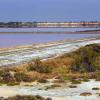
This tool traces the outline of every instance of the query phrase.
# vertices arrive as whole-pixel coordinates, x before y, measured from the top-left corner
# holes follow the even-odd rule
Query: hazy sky
[[[97,21],[95,20],[100,21],[100,0],[0,0],[0,21],[82,21],[92,21],[90,20]]]

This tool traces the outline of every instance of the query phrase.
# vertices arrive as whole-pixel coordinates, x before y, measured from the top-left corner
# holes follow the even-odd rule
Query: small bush
[[[50,73],[52,71],[52,67],[51,67],[47,64],[46,63],[42,63],[39,59],[37,59],[33,62],[35,63],[31,62],[33,63],[29,63],[28,70],[31,71],[36,71],[40,73]]]
[[[84,77],[82,81],[84,82],[88,82],[89,80],[89,79]]]
[[[46,100],[46,99],[38,95],[36,96],[26,95],[22,96],[18,95],[17,96],[9,97],[5,100]]]
[[[89,92],[88,92],[84,92],[79,95],[81,96],[89,96],[93,94]]]
[[[13,83],[9,82],[8,84],[7,82],[7,86],[11,86],[20,85],[20,83],[16,83],[16,82]]]
[[[10,72],[6,72],[2,74],[2,78],[3,82],[15,82],[15,80],[13,76]]]
[[[4,71],[2,70],[0,70],[0,77],[3,75]]]
[[[38,82],[41,83],[47,83],[48,81],[44,79],[39,79]]]
[[[83,47],[78,50],[78,51],[73,53],[73,57],[75,60],[71,68],[72,71],[85,72],[95,72],[96,70],[100,70],[100,50],[98,49],[93,49],[97,47],[92,48],[94,47],[87,46],[85,47]]]
[[[72,84],[81,84],[81,80],[71,80]]]
[[[32,82],[33,81],[27,74],[19,72],[20,73],[15,73],[15,75],[14,76],[17,82],[23,82],[21,81],[26,82]]]
[[[95,72],[96,76],[96,80],[98,80],[99,82],[100,78],[100,71],[97,71]]]
[[[98,87],[94,87],[94,88],[91,89],[93,90],[100,90]]]

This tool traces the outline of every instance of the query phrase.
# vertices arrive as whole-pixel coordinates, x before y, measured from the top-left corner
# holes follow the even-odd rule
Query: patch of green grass
[[[18,83],[7,83],[7,86],[13,86],[20,85],[20,83],[16,82]]]
[[[44,79],[39,79],[38,82],[41,83],[47,83],[48,81]]]
[[[81,84],[81,80],[71,80],[72,84]]]
[[[88,82],[90,80],[87,78],[83,78],[82,82],[83,81],[84,82]]]

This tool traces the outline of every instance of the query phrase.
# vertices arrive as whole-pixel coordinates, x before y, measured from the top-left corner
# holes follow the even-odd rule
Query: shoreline
[[[61,31],[63,32],[56,31],[58,32],[52,32],[48,31],[47,32],[45,31],[41,31],[37,32],[33,31],[35,32],[25,32],[27,31],[23,32],[18,31],[20,32],[0,32],[0,34],[100,34],[100,29],[97,30],[91,30],[77,31],[65,31],[67,32]]]
[[[0,66],[4,67],[3,66],[13,65],[25,63],[28,61],[32,60],[33,59],[40,58],[41,60],[46,59],[48,59],[56,57],[61,55],[65,53],[68,53],[74,51],[83,46],[94,43],[100,43],[100,37],[88,37],[90,38],[85,38],[77,40],[73,40],[69,41],[64,40],[59,42],[54,42],[42,44],[33,45],[23,46],[14,47],[12,48],[0,49]]]
[[[71,43],[75,42],[87,40],[91,40],[89,39],[93,40],[100,39],[100,36],[89,36],[91,37],[87,37],[76,39],[67,39],[55,41],[49,42],[39,43],[35,43],[27,45],[28,44],[24,45],[20,45],[8,47],[0,47],[0,52],[3,50],[7,50],[16,49],[25,48],[29,48],[33,47],[33,46],[37,48],[38,47],[44,47],[45,46],[46,47],[51,46],[58,45],[68,42],[66,43],[70,43],[73,42]]]
[[[65,73],[65,67],[63,68],[63,67],[65,64],[67,69],[67,63],[62,64],[62,65],[59,63],[56,64],[59,64],[60,66],[64,71],[63,73],[62,72],[63,71],[59,70],[59,66],[58,66],[58,74],[51,73],[55,71],[55,69],[51,71],[48,74],[48,76],[50,77],[43,77],[41,76],[45,74],[47,76],[47,73],[43,72],[42,75],[40,71],[39,73],[38,70],[32,70],[26,69],[31,65],[24,67],[26,66],[22,66],[22,68],[18,70],[19,69],[8,69],[8,67],[6,71],[6,68],[0,72],[5,72],[5,74],[3,74],[2,73],[1,78],[5,80],[1,81],[0,92],[1,90],[0,96],[3,97],[3,96],[7,98],[7,97],[11,98],[18,97],[26,97],[27,95],[31,96],[35,96],[38,95],[45,98],[53,98],[50,100],[81,100],[79,99],[86,100],[91,100],[91,98],[95,100],[99,100],[100,98],[100,83],[99,76],[97,77],[96,75],[100,75],[95,73],[90,73],[89,70],[87,70],[88,72],[89,73],[85,72],[83,74],[79,72],[77,74],[76,72],[70,73],[69,73],[68,69]],[[86,54],[90,51],[91,53],[91,50],[94,50],[94,52],[92,55],[93,59],[94,57],[94,53],[98,52],[99,48],[99,45],[97,44],[93,44],[92,46],[91,44],[89,48],[89,46],[84,49],[84,48],[79,50],[79,52],[79,54],[78,54],[77,50],[76,52],[73,52],[77,54],[77,55],[82,54],[82,52],[84,52],[84,50],[88,50],[88,52]],[[65,60],[69,60],[67,59],[67,55],[65,55],[66,58],[63,59],[64,56],[61,59],[60,57],[60,61],[61,63]],[[21,77],[21,81],[19,83],[15,83],[19,80],[16,79],[21,75],[24,77]],[[35,77],[32,79],[36,78],[35,80],[29,81],[27,80],[32,78],[29,78],[31,77]],[[32,75],[29,77],[26,77],[25,80],[23,80],[25,76],[22,75]],[[33,76],[35,75],[36,73],[38,77]],[[74,57],[73,53],[72,55],[72,59]],[[24,74],[20,74],[21,71]],[[54,68],[52,65],[54,64],[49,65],[51,66]],[[96,51],[93,49],[96,48]],[[49,76],[49,75],[53,74],[51,75],[53,76]],[[77,58],[76,58],[76,59],[80,60]],[[58,61],[59,60],[55,59],[56,60]],[[36,66],[35,66],[36,68],[38,67]],[[8,72],[8,74],[6,74],[6,73]],[[17,76],[17,77],[14,76],[18,75]],[[6,83],[2,83],[3,82],[5,82]],[[44,62],[44,64],[43,67],[45,64]],[[57,69],[57,66],[55,66],[56,67]],[[14,100],[16,99],[11,99]],[[90,42],[89,40],[88,42]],[[76,65],[75,63],[74,65]],[[42,67],[41,65],[40,67]],[[94,79],[93,77],[94,75]],[[90,59],[90,56],[89,57]],[[92,59],[91,60],[92,62]],[[94,60],[95,62],[95,59]],[[55,61],[54,62],[56,63]],[[69,64],[70,66],[70,63]],[[81,64],[80,65],[81,67]],[[17,71],[19,72],[16,72]],[[30,72],[27,72],[28,71]],[[32,74],[33,73],[35,74]],[[3,75],[3,78],[2,76]],[[84,76],[81,76],[82,75]],[[14,79],[16,80],[13,80]]]

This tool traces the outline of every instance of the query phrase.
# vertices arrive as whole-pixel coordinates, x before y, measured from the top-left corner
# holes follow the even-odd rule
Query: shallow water
[[[23,45],[27,45],[37,43],[42,43],[47,42],[58,41],[66,39],[77,39],[87,37],[94,36],[98,36],[98,35],[100,36],[99,34],[94,34],[96,33],[92,34],[64,34],[62,33],[65,32],[71,32],[78,31],[93,30],[99,30],[100,28],[0,28],[0,47],[9,47]],[[56,32],[55,35],[54,33],[52,34],[47,34],[50,32]],[[35,32],[39,32],[43,34],[35,34]],[[15,32],[19,32],[15,34],[10,34]],[[61,32],[62,34],[56,34],[58,32]],[[4,34],[3,32],[10,33],[8,34]],[[29,32],[34,32],[34,34],[33,34]],[[45,34],[42,33],[45,32]]]
[[[48,43],[50,44],[47,44],[47,47],[45,44],[39,45],[32,45],[25,47],[15,48],[3,50],[0,51],[0,65],[1,67],[6,65],[6,66],[10,64],[12,64],[10,65],[16,64],[14,65],[19,64],[30,61],[30,60],[38,58],[42,59],[46,59],[51,58],[62,55],[62,54],[71,52],[76,50],[83,46],[90,44],[96,43],[100,43],[100,39],[94,38],[91,38],[87,39],[80,40],[80,38],[78,41],[78,38],[76,42],[75,39],[72,43],[72,41],[68,42],[67,41],[60,43],[59,41],[58,43],[56,42],[52,44]]]
[[[0,28],[0,32],[71,32],[80,31],[93,30],[99,30],[100,28]]]
[[[0,47],[9,47],[23,45],[28,45],[36,43],[40,43],[49,42],[58,41],[68,39],[76,39],[88,37],[95,36],[100,36],[100,34],[27,34],[29,33],[25,34],[20,34],[22,33],[18,34],[12,34],[8,33],[10,34],[0,34]]]
[[[2,91],[2,94],[1,92],[0,96],[6,96],[4,97],[9,96],[10,96],[18,94],[27,95],[39,95],[47,97],[53,97],[53,100],[100,100],[100,96],[99,96],[95,93],[100,93],[100,90],[92,90],[92,88],[97,87],[99,87],[100,89],[100,81],[98,81],[98,82],[94,80],[90,80],[89,82],[84,82],[81,84],[77,85],[77,88],[70,88],[66,85],[63,85],[63,87],[55,88],[57,89],[43,90],[39,90],[39,88],[43,88],[45,86],[50,85],[50,83],[41,84],[32,86],[33,87],[27,87],[23,86],[25,87],[13,86],[15,87],[11,86],[13,87],[7,86],[0,86],[0,91]],[[81,95],[79,94],[85,92],[89,92],[93,94],[90,96],[79,96]],[[6,90],[6,93],[3,92]],[[7,92],[8,90],[8,94],[7,96]],[[64,99],[59,99],[62,98]]]

